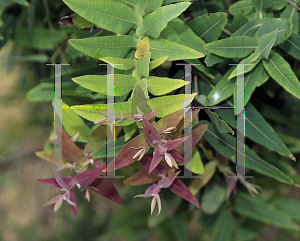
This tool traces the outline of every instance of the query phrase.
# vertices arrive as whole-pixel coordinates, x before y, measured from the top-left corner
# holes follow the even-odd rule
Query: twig
[[[286,0],[286,2],[292,5],[298,10],[300,11],[300,7],[297,5],[298,4],[290,0]]]
[[[227,30],[228,29],[223,28],[222,31],[228,35],[231,36],[233,34],[231,33]]]
[[[60,56],[62,61],[64,62],[62,63],[67,63],[67,61],[61,49],[57,44],[54,36],[54,30],[53,25],[50,19],[50,15],[51,15],[47,0],[43,0],[46,13],[46,14],[49,19],[48,23],[50,31],[51,39],[52,42],[57,51]],[[51,61],[53,62],[56,60],[51,58]],[[53,54],[52,58],[54,56]]]

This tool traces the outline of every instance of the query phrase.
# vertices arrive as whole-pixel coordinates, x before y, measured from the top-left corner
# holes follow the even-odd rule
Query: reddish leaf
[[[93,164],[96,168],[100,168],[102,170],[106,168],[106,165],[102,164],[99,160],[95,159],[94,160]]]
[[[113,185],[108,179],[104,178],[97,178],[93,183],[89,185],[92,188],[90,189],[109,199],[115,202],[119,203],[123,203],[123,201],[121,197],[119,195],[117,191]]]
[[[184,115],[184,109],[181,109],[177,111],[162,118],[154,125],[156,129],[160,132],[162,132],[164,128],[177,127],[177,126],[183,117]]]
[[[161,143],[161,138],[159,133],[155,128],[152,123],[150,123],[144,116],[143,118],[143,126],[144,134],[148,143],[152,146],[156,146],[154,144],[155,142],[159,144]]]
[[[179,152],[174,149],[175,150],[171,150],[167,152],[173,157],[176,162],[183,163],[187,163],[187,161],[185,161],[185,160],[179,153]]]
[[[160,177],[157,176],[152,173],[148,174],[148,171],[143,167],[141,167],[138,171],[131,176],[125,179],[123,183],[126,185],[133,186],[137,186],[152,183],[157,181],[160,180]]]
[[[180,171],[176,173],[174,173],[171,175],[162,179],[158,182],[158,186],[162,188],[166,188],[170,187],[176,178],[177,176],[180,172]]]
[[[198,126],[192,129],[192,143],[191,143],[192,147],[191,150],[193,150],[202,137],[206,130],[207,130],[208,126],[209,125],[203,124],[202,125],[198,125]],[[184,147],[181,147],[180,152],[180,154],[183,154],[184,152]],[[191,142],[191,141],[190,137],[185,141],[187,142]],[[187,153],[187,156],[191,154],[192,153]]]
[[[110,172],[127,166],[138,160],[138,158],[137,156],[134,160],[133,158],[135,154],[140,150],[138,149],[134,149],[147,144],[144,134],[140,134],[130,141],[124,146],[116,157],[114,161],[110,163],[107,167],[107,172]]]
[[[152,112],[147,115],[146,114],[146,119],[149,120],[153,118],[154,116],[160,112],[162,111],[155,111],[153,112]]]
[[[178,138],[180,139],[176,139],[169,141],[168,142],[163,144],[163,147],[168,149],[166,151],[172,150],[181,145],[185,140],[185,138]]]
[[[53,177],[54,178],[38,179],[37,180],[37,181],[43,184],[54,187],[61,188],[61,187],[57,182],[55,178]],[[73,177],[69,177],[65,176],[60,178],[63,180],[68,186],[70,186],[73,180]]]
[[[159,149],[157,149],[153,156],[149,169],[149,173],[151,173],[158,165],[162,159],[162,155],[160,154]]]
[[[101,167],[96,169],[90,170],[80,173],[74,177],[74,181],[79,184],[80,184],[81,187],[85,187],[92,183],[97,177],[101,175],[102,171]]]
[[[228,184],[226,192],[226,200],[228,200],[232,192],[236,190],[236,184],[238,179],[236,178],[228,178],[226,175],[225,177]]]
[[[62,178],[63,177],[59,175],[56,168],[54,167],[53,169],[54,177],[56,181],[60,187],[66,189],[64,190],[69,190],[71,189],[73,185],[71,183],[70,186],[65,183]]]
[[[173,183],[169,188],[172,192],[186,200],[193,204],[199,208],[200,205],[199,204],[197,200],[192,194],[182,181],[177,178],[176,178]]]
[[[72,163],[76,163],[81,166],[85,161],[86,159],[85,155],[83,153],[79,147],[77,147],[77,146],[67,134],[63,129],[62,131],[62,152],[63,156],[67,162]]]
[[[167,174],[168,174],[166,169],[163,165],[159,164],[158,165],[153,171],[152,171],[150,175],[153,174],[158,176],[161,177],[167,176]],[[147,171],[148,173],[150,166],[152,158],[146,155],[140,160],[140,162]]]
[[[71,191],[69,194],[70,194],[69,200],[75,204],[75,206],[70,204],[71,203],[68,203],[73,214],[77,215],[78,214],[77,209],[76,200],[74,195]]]

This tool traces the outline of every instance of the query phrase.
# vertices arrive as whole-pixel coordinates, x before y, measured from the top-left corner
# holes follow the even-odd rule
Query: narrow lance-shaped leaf
[[[148,91],[152,94],[157,96],[159,95],[163,95],[168,93],[185,85],[186,82],[184,80],[167,78],[151,76],[149,76],[148,80],[147,78],[148,87]]]
[[[292,30],[295,34],[298,34],[299,28],[299,15],[297,10],[296,7],[290,4],[288,4],[286,8],[284,10],[280,15],[280,18],[288,18],[292,21],[293,25]]]
[[[234,17],[231,23],[231,25],[229,29],[230,32],[233,33],[237,30],[241,28],[242,26],[248,22],[248,19],[245,13],[241,10],[239,11],[238,11],[236,15]]]
[[[242,36],[249,36],[251,37],[254,33],[262,24],[261,25],[262,19],[260,18],[254,18],[249,21],[249,22],[244,25],[239,29],[235,31],[231,37]],[[241,2],[240,0],[239,2]]]
[[[161,179],[160,178],[160,177],[152,173],[148,174],[148,171],[143,167],[141,167],[138,171],[131,176],[125,179],[123,183],[126,185],[132,186],[136,186],[148,184],[155,182]]]
[[[111,57],[103,57],[99,59],[107,63],[112,64],[116,64],[114,65],[113,65],[115,69],[126,70],[132,69],[132,68],[136,67],[136,61],[134,60],[121,58]]]
[[[115,3],[112,1],[106,1],[84,0],[63,0],[72,10],[85,19],[95,24],[100,27],[119,34],[126,34],[133,25],[138,25],[140,20],[138,15],[129,7],[123,3],[118,3],[118,8],[115,7]]]
[[[167,27],[160,32],[160,37],[186,46],[196,50],[197,51],[204,54],[208,54],[210,53],[203,48],[203,46],[207,43],[197,35],[194,32],[184,21],[179,18],[175,18],[169,22]]]
[[[252,1],[250,0],[247,0],[243,1],[238,1],[230,6],[229,8],[229,12],[233,15],[237,14],[241,9],[247,14],[248,14],[254,9],[254,5]]]
[[[241,58],[245,57],[255,50],[257,47],[259,42],[256,38],[245,36],[238,36],[236,37],[232,37],[220,40],[204,45],[204,48],[212,53],[222,57],[231,58]]]
[[[112,36],[98,37],[79,39],[72,39],[68,42],[77,50],[82,52],[87,55],[97,59],[109,56],[110,57],[117,57],[121,58],[125,57],[130,50],[135,47],[138,42],[138,40],[128,35],[124,35],[120,36]]]
[[[157,9],[153,12],[144,17],[143,22],[137,29],[136,32],[138,36],[142,36],[145,34],[149,36],[151,36],[155,38],[158,38],[161,31],[163,29],[166,27],[168,22],[172,19],[178,16],[185,10],[186,10],[191,3],[187,2],[182,2],[184,3],[180,3],[164,6]]]
[[[288,19],[278,18],[274,18],[263,22],[260,28],[258,33],[258,37],[261,37],[278,29],[277,36],[274,46],[275,46],[282,43],[291,35],[292,31],[292,21]]]
[[[152,1],[148,0],[139,0],[136,5],[135,8],[135,12],[138,14],[143,15],[143,16],[148,14],[148,13],[153,11],[160,7],[162,5],[163,1],[163,0]]]
[[[94,170],[90,170],[82,172],[78,174],[74,177],[74,181],[80,185],[81,187],[85,187],[91,184],[97,177],[101,175],[102,171],[101,169],[92,169]]]
[[[216,41],[218,39],[222,32],[222,28],[224,28],[227,22],[227,17],[226,13],[212,13],[208,16],[209,15],[203,15],[195,18],[187,23],[187,25],[193,29],[198,36],[208,42]]]
[[[195,59],[203,57],[205,55],[195,50],[185,46],[168,40],[160,39],[150,39],[150,50],[153,54],[151,55],[153,59],[158,59],[167,55],[169,55],[168,60],[169,61],[173,60],[190,59]]]
[[[193,204],[197,207],[201,207],[200,206],[197,200],[192,194],[189,190],[179,178],[175,179],[171,186],[169,188],[172,192],[181,197],[189,202]]]
[[[297,34],[293,32],[292,32],[291,36],[282,44],[279,45],[279,47],[285,51],[287,53],[295,58],[295,59],[300,60],[300,36]]]
[[[291,152],[287,148],[279,137],[278,137],[273,129],[263,117],[255,108],[250,102],[245,109],[245,135],[254,141],[264,146],[269,149],[274,151],[282,155],[292,158],[293,156]],[[232,110],[219,109],[215,111],[234,128],[236,125],[236,120],[233,114]]]
[[[290,217],[270,204],[260,199],[255,198],[245,193],[238,193],[234,200],[233,208],[237,212],[242,215],[267,224],[272,224],[277,227],[290,230],[298,230],[298,225],[292,221]]]
[[[220,154],[229,159],[236,164],[236,151],[240,151],[236,149],[236,138],[228,134],[218,133],[216,129],[212,125],[212,124],[206,121],[201,121],[200,123],[204,124],[204,123],[208,125],[208,130],[205,132],[204,137]],[[281,182],[292,185],[295,182],[291,178],[277,168],[261,159],[254,151],[245,146],[245,167],[252,169],[262,174],[273,178]]]
[[[108,76],[106,75],[87,75],[83,76],[80,76],[72,79],[74,82],[86,88],[99,93],[107,95],[107,80]],[[114,79],[115,83],[113,83],[115,86],[114,96],[122,96],[127,94],[132,91],[133,88],[135,84],[138,80],[137,78],[127,75],[114,74]]]
[[[263,60],[263,64],[266,70],[271,77],[280,85],[287,91],[299,99],[300,99],[300,83],[298,79],[287,61],[281,56],[275,52],[272,51],[270,55],[268,60]]]
[[[274,30],[274,31],[264,35],[265,36],[262,36],[259,42],[259,44],[256,50],[255,49],[255,53],[259,58],[263,59],[268,59],[270,53],[272,48],[276,41],[277,37],[278,29]]]

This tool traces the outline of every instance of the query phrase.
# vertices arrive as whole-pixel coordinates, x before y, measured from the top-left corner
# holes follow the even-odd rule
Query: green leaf
[[[150,50],[153,54],[151,55],[153,59],[156,59],[169,55],[168,61],[174,60],[189,59],[195,59],[199,58],[204,57],[204,54],[200,53],[197,51],[183,45],[177,43],[162,39],[150,39]]]
[[[49,83],[45,82],[38,85],[33,88],[26,94],[26,98],[31,101],[41,102],[46,101],[51,101],[54,97],[54,87],[53,83]]]
[[[188,95],[183,94],[167,96],[154,98],[153,98],[147,101],[153,112],[154,111],[161,111],[155,116],[159,118],[172,113],[178,110],[182,109],[190,104],[194,98],[196,94],[197,93],[194,94],[186,94]],[[190,99],[190,103],[189,101],[185,101],[185,97],[186,98]]]
[[[256,66],[260,61],[260,59],[257,59],[255,53],[252,53],[251,55],[244,59],[240,61],[240,64],[247,64],[245,65],[244,66],[244,74],[249,72],[256,67]],[[237,76],[238,75],[237,70],[237,66],[236,66],[228,78],[229,79],[230,79]],[[241,73],[240,73],[238,74],[243,74]]]
[[[185,2],[190,1],[188,2],[197,1],[195,0],[164,0],[163,3],[163,5],[167,5],[172,3],[181,2]]]
[[[86,119],[90,121],[95,122],[100,121],[98,120],[102,119],[107,117],[103,115],[97,110],[105,110],[107,105],[105,104],[93,104],[91,105],[78,105],[72,106],[72,107],[77,114]],[[121,110],[124,117],[125,116],[132,115],[131,106],[131,102],[119,102],[114,104],[115,106],[115,116],[116,118],[121,117]],[[129,125],[133,123],[133,121],[126,119],[125,119],[120,123],[115,123],[115,126],[124,126]]]
[[[300,153],[300,139],[293,136],[288,135],[278,132],[277,133],[277,134],[280,138],[287,146],[290,151],[295,154],[296,153]]]
[[[84,75],[86,76],[75,77],[77,78],[72,78],[73,81],[81,86],[96,92],[107,95],[107,81],[108,75]],[[133,87],[138,80],[137,78],[127,75],[114,74],[115,87],[115,91],[114,95],[117,96],[122,96],[132,91]]]
[[[133,115],[134,114],[138,114],[137,107],[140,109],[145,116],[152,112],[151,108],[147,102],[146,99],[143,88],[142,87],[138,81],[135,86],[133,91],[132,98],[131,106]],[[140,125],[138,126],[142,126],[144,125],[140,122],[136,124]]]
[[[143,22],[137,29],[135,33],[139,36],[143,36],[145,34],[149,36],[151,36],[155,38],[158,38],[160,33],[167,25],[169,21],[178,16],[184,11],[186,10],[191,3],[189,2],[181,2],[183,3],[178,3],[161,7],[157,9],[153,12],[144,17]]]
[[[169,55],[165,55],[167,56],[164,56],[155,60],[151,61],[150,60],[150,64],[149,66],[150,70],[157,68],[159,66],[166,61],[167,58],[168,60]]]
[[[196,35],[190,27],[182,20],[178,18],[175,18],[169,22],[167,27],[160,33],[160,37],[164,39],[184,45],[204,54],[208,54],[210,53],[203,48],[204,47],[202,46],[206,44],[206,42]]]
[[[32,48],[40,50],[51,50],[55,48],[52,41],[50,31],[48,28],[36,27],[35,27],[30,35],[29,35],[27,30],[26,28],[18,29],[15,32],[13,39],[18,44],[25,47]],[[61,33],[58,29],[53,29],[53,36],[56,42],[56,44],[60,44],[61,43],[63,39],[63,35]]]
[[[239,29],[244,25],[247,23],[248,23],[248,19],[245,13],[241,10],[239,11],[238,11],[236,15],[234,17],[231,23],[231,25],[229,29],[230,32],[233,33]]]
[[[213,236],[212,241],[219,241],[220,239],[220,237],[222,237],[222,241],[231,241],[232,239],[232,234],[234,230],[234,218],[233,214],[229,211],[227,207],[224,207],[221,211],[220,215],[219,215],[213,230]]]
[[[192,160],[189,162],[185,164],[185,167],[192,172],[198,174],[202,174],[204,173],[204,169],[202,161],[200,155],[199,150],[198,152],[197,148],[194,148],[192,152]]]
[[[234,133],[233,131],[225,121],[219,118],[218,114],[208,109],[204,109],[211,121],[217,128],[220,133],[228,133],[232,134]]]
[[[205,189],[202,197],[201,208],[204,213],[208,214],[212,214],[216,212],[220,207],[221,205],[225,200],[226,192],[226,188],[224,184],[219,184],[215,182],[211,183],[209,183]]]
[[[272,32],[269,33],[262,36],[259,42],[259,44],[256,50],[255,51],[256,56],[262,59],[268,59],[270,52],[276,41],[277,37],[278,30],[277,29]]]
[[[136,67],[137,61],[129,59],[118,58],[112,57],[103,57],[99,59],[109,64],[116,64],[114,65],[113,65],[115,69],[126,70],[133,69],[131,68]]]
[[[62,112],[62,123],[65,130],[68,135],[72,137],[73,136],[79,131],[79,135],[77,141],[80,142],[87,142],[88,138],[91,134],[91,130],[90,129],[84,122],[72,109],[68,108],[63,108],[65,107],[69,107],[68,105],[63,102],[62,103],[62,107],[63,105]]]
[[[287,157],[292,157],[292,154],[287,148],[279,137],[278,137],[273,129],[263,117],[255,108],[250,102],[245,109],[245,135],[254,141],[266,147],[267,148]],[[219,116],[222,118],[229,124],[233,127],[236,127],[236,120],[232,109],[219,109],[215,111],[219,114]]]
[[[138,127],[137,127],[136,123],[133,123],[133,124],[126,126],[123,127],[123,128],[125,135],[125,141],[128,141],[135,133]]]
[[[203,120],[199,124],[207,124],[208,128],[205,133],[204,137],[215,150],[223,156],[229,159],[236,164],[236,151],[240,151],[236,149],[236,138],[228,134],[219,133],[210,122]],[[254,170],[259,173],[273,178],[281,182],[288,184],[293,185],[294,181],[288,176],[284,173],[272,165],[268,163],[262,159],[252,150],[249,147],[245,146],[245,167]]]
[[[208,101],[204,104],[207,106],[212,106],[217,104],[230,97],[233,93],[235,82],[228,82],[227,78],[228,78],[231,72],[233,71],[234,67],[235,66],[232,66],[221,79],[216,85],[210,92],[207,97]]]
[[[95,150],[90,154],[92,157],[100,159],[101,158],[112,157],[109,155],[107,155],[108,153],[111,154],[112,152],[111,150],[107,149],[107,143],[103,143],[105,144]],[[122,136],[114,140],[115,145],[114,148],[114,152],[116,156],[120,151],[127,143],[125,141],[125,136]]]
[[[19,4],[23,6],[28,7],[29,4],[28,1],[24,0],[9,0],[12,2]]]
[[[300,222],[300,204],[299,200],[293,199],[289,199],[281,197],[275,199],[275,205],[294,220],[298,222]]]
[[[136,13],[144,16],[162,6],[163,0],[149,1],[151,0],[139,0],[136,5],[135,10]]]
[[[138,59],[136,68],[133,74],[133,76],[139,79],[142,79],[143,77],[148,78],[149,76],[149,66],[150,62],[151,52],[148,53],[144,55],[146,56],[144,56],[139,59]]]
[[[235,241],[249,241],[253,240],[264,230],[266,225],[265,225],[260,222],[254,220],[248,219],[247,220],[247,221],[243,223],[236,228],[235,229],[235,233],[234,233],[236,238]]]
[[[274,19],[270,19],[263,22],[260,28],[258,33],[258,37],[261,37],[278,29],[277,37],[276,41],[274,45],[275,46],[282,43],[291,35],[292,31],[292,27],[293,25],[291,20],[287,19],[277,18],[272,18]]]
[[[152,94],[157,96],[162,95],[164,95],[168,93],[185,85],[186,82],[183,80],[178,79],[164,78],[160,77],[150,76],[147,81],[148,83],[148,91]]]
[[[286,0],[273,0],[273,4],[272,9],[276,10],[280,10],[284,8],[287,4]]]
[[[297,10],[294,6],[289,4],[285,9],[280,15],[280,18],[287,18],[291,20],[293,24],[292,31],[297,34],[298,34],[299,28],[299,15]]]
[[[279,45],[280,49],[281,48],[287,53],[295,58],[295,59],[300,60],[300,36],[292,32],[291,36],[282,44]]]
[[[287,61],[281,56],[275,52],[272,51],[270,55],[268,60],[263,60],[263,64],[266,70],[271,77],[280,85],[287,91],[296,97],[300,99],[300,84],[298,79]]]
[[[87,28],[92,26],[94,24],[81,17],[74,17],[76,18],[72,18],[73,23],[81,28]]]
[[[247,36],[251,37],[254,33],[262,24],[262,19],[260,18],[254,18],[252,19],[235,32],[233,34],[231,37],[242,36]]]
[[[91,22],[104,29],[120,34],[126,34],[134,25],[138,25],[140,20],[138,15],[129,7],[125,4],[121,3],[118,3],[118,7],[116,9],[116,3],[112,1],[83,0],[63,0],[68,6],[71,9],[83,18]]]
[[[205,164],[204,169],[204,171],[200,178],[194,178],[193,182],[189,185],[189,189],[193,195],[196,195],[201,188],[206,185],[213,176],[215,172],[216,168],[216,159]]]
[[[208,54],[210,55],[207,55],[204,61],[206,63],[207,67],[210,67],[218,63],[220,63],[224,61],[224,58],[213,54]]]
[[[196,64],[192,66],[194,67],[207,76],[212,79],[215,79],[214,75],[210,73],[209,69],[204,66],[198,59],[184,59],[182,60],[190,64]]]
[[[241,9],[247,14],[248,14],[254,9],[254,5],[252,1],[250,0],[247,0],[243,1],[238,1],[235,3],[231,5],[230,4],[229,11],[232,15],[233,15],[237,14]]]
[[[248,194],[239,192],[235,197],[233,207],[235,211],[242,215],[267,224],[271,224],[279,228],[291,230],[297,230],[298,228],[297,224],[292,221],[290,217],[281,211],[277,209],[272,205],[260,199],[252,197]]]
[[[273,4],[272,1],[266,0],[252,0],[253,3],[257,12],[263,12],[265,9],[270,8],[271,8]]]
[[[257,86],[261,85],[263,81],[268,80],[268,78],[269,78],[264,69],[262,62],[260,62],[256,67],[244,76],[245,86],[245,94],[244,105],[246,106],[250,99],[252,94]],[[237,113],[240,113],[240,110],[237,110]],[[267,79],[265,78],[267,75]]]
[[[214,54],[218,55],[222,57],[231,58],[243,58],[250,54],[252,52],[257,48],[259,41],[255,38],[247,36],[239,36],[235,37],[232,37],[220,40],[204,45],[204,48]]]
[[[113,36],[97,37],[81,39],[74,39],[68,40],[71,46],[87,55],[97,59],[105,57],[116,57],[123,58],[128,53],[130,49],[135,48],[138,40],[128,35],[122,36]]]
[[[187,23],[188,26],[201,38],[207,42],[209,42],[216,41],[220,36],[222,32],[222,30],[225,26],[227,22],[227,18],[226,13],[210,13],[210,15],[203,15],[195,18]]]

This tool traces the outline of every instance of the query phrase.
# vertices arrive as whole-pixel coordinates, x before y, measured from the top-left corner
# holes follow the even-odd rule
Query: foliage
[[[300,180],[295,162],[300,152],[300,127],[299,104],[300,94],[299,69],[300,61],[299,10],[298,1],[263,1],[249,0],[237,1],[226,7],[228,1],[195,1],[97,0],[63,0],[57,21],[61,20],[59,28],[28,25],[27,30],[17,26],[11,39],[30,53],[28,60],[39,61],[42,55],[39,51],[56,50],[49,61],[71,63],[67,69],[63,69],[62,98],[64,106],[73,107],[63,110],[62,146],[65,176],[59,176],[55,170],[53,178],[39,179],[41,183],[62,189],[65,193],[50,200],[47,204],[55,203],[54,210],[58,210],[65,199],[68,203],[73,213],[78,214],[74,193],[70,190],[76,187],[86,190],[86,197],[89,201],[89,190],[94,191],[119,204],[123,200],[111,182],[102,177],[109,171],[127,175],[123,184],[130,186],[152,184],[136,197],[153,197],[151,204],[151,215],[157,203],[159,218],[149,217],[149,226],[157,228],[159,223],[167,222],[169,214],[185,211],[184,218],[189,220],[188,213],[197,213],[194,208],[181,205],[164,207],[164,203],[175,198],[162,195],[169,190],[200,209],[201,213],[198,219],[211,240],[252,240],[259,235],[265,225],[275,225],[279,233],[288,234],[291,240],[299,238],[299,217],[290,210],[300,205],[298,200],[283,197],[282,190],[292,185],[295,190]],[[245,82],[245,164],[247,175],[255,178],[247,179],[236,172],[236,117],[243,109],[226,109],[222,108],[202,111],[192,110],[192,126],[191,135],[184,135],[186,112],[189,106],[210,106],[233,107],[237,104],[236,77],[243,74]],[[41,79],[41,83],[28,92],[27,99],[34,101],[51,101],[53,97],[53,77]],[[114,64],[115,105],[113,114],[107,112],[107,81],[106,64]],[[106,166],[106,124],[115,135],[115,161]],[[41,159],[54,163],[53,137],[51,133],[44,150],[36,153]],[[184,91],[187,85],[182,66],[176,64],[201,64],[192,66],[192,94],[186,95]],[[180,173],[194,173],[197,178],[180,181]],[[4,45],[10,35],[5,28],[1,32]],[[239,73],[237,67],[229,64],[246,64],[244,73]],[[190,143],[193,150],[189,153],[184,153],[184,143]],[[25,5],[27,1],[10,1]],[[169,234],[160,234],[167,239]],[[193,162],[186,163],[187,158]]]

